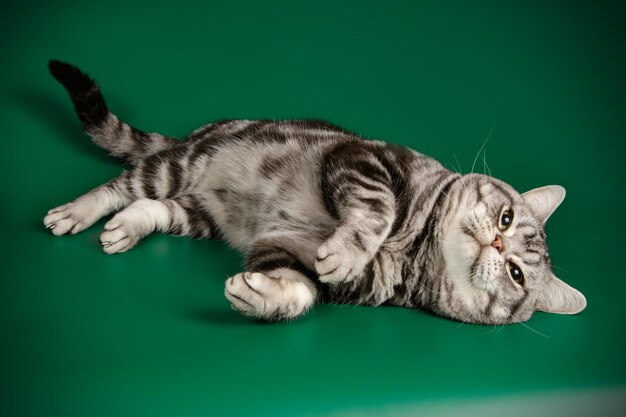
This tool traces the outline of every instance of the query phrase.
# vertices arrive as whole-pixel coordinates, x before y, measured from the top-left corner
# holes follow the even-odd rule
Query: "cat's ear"
[[[587,304],[586,299],[582,293],[567,284],[552,274],[546,286],[540,290],[536,309],[539,311],[561,314],[576,314],[584,310]]]
[[[544,224],[550,216],[562,202],[565,198],[566,192],[563,187],[556,185],[551,185],[534,189],[524,193],[522,195],[524,201]]]

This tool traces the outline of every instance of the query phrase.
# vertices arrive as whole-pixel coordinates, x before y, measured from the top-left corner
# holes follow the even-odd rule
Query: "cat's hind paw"
[[[271,297],[272,289],[267,287],[273,287],[272,283],[267,282],[270,278],[260,273],[243,272],[236,275],[226,280],[225,295],[234,309],[247,316],[254,317],[263,317],[267,306],[266,299]]]
[[[225,286],[225,296],[231,304],[232,308],[249,317],[273,321],[295,318],[308,310],[313,304],[315,297],[315,291],[302,282],[279,277],[273,277],[257,272],[242,272],[228,279]]]

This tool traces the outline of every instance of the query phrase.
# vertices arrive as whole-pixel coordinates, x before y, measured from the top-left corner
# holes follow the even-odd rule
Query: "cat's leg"
[[[336,284],[349,281],[359,274],[371,260],[389,234],[396,215],[395,208],[395,198],[392,188],[392,179],[388,171],[374,155],[357,144],[348,143],[332,152],[326,159],[323,171],[322,190],[327,208],[340,222],[334,233],[318,247],[316,256],[315,267],[321,281],[330,284]]]
[[[126,206],[133,200],[127,186],[127,178],[129,174],[126,172],[118,177],[94,189],[74,200],[66,204],[50,210],[44,218],[44,223],[47,228],[51,230],[54,235],[62,235],[67,233],[74,234],[86,229],[92,225],[102,217],[110,213]]]
[[[317,297],[317,289],[312,280],[314,273],[301,264],[296,257],[284,249],[275,246],[270,242],[258,242],[249,254],[247,272],[240,273],[228,279],[225,286],[225,294],[234,309],[247,316],[270,321],[293,319],[306,313],[314,304]]]
[[[182,236],[213,238],[219,237],[219,230],[209,213],[204,210],[196,198],[190,195],[186,195],[171,199],[163,200],[139,199],[117,214],[106,224],[100,238],[101,243],[105,252],[110,254],[127,251],[136,245],[140,239],[154,232],[170,233]]]

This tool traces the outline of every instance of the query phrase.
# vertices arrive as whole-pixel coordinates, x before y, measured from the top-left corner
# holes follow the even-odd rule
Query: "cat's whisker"
[[[454,328],[454,331],[458,330],[461,327],[465,324],[467,323],[463,320],[461,319],[457,319],[461,321],[461,323],[457,326]]]
[[[473,276],[471,274],[469,277],[469,284],[461,289],[464,290],[470,288],[470,287],[475,285],[475,280],[477,279]]]
[[[546,338],[550,339],[550,337],[540,332],[521,321],[516,321],[518,322],[511,322],[514,324],[520,324],[526,328],[539,335]],[[512,314],[509,314],[507,318],[502,326],[502,328],[504,328],[504,324],[509,323],[511,318],[512,318]]]
[[[494,122],[490,131],[487,137],[478,151],[478,152],[475,157],[471,168],[470,173],[474,173],[474,171],[475,165],[481,152],[486,145],[492,134],[495,128],[495,122]]]
[[[419,285],[424,289],[434,294],[440,295],[443,294],[443,293],[439,291],[435,291],[431,289],[426,286],[420,281],[418,281]]]
[[[436,184],[435,185],[439,191],[439,192],[443,194],[447,197],[450,198],[448,194],[447,193],[443,191],[443,187],[441,186],[442,185]]]
[[[569,273],[569,271],[563,268],[557,266],[553,264],[552,263],[552,267],[556,269],[560,270],[564,272]]]
[[[460,163],[455,153],[453,151],[453,155],[457,164],[458,168],[458,171],[457,172],[462,175],[464,174],[462,174],[462,170],[460,164]]]
[[[455,153],[453,151],[453,155],[458,166],[458,172],[461,176],[460,178],[465,192],[467,189],[466,183],[465,183],[461,168],[460,163]]]
[[[491,177],[492,175],[490,168],[486,161],[486,147],[483,152],[483,158],[484,166],[485,166],[487,171],[486,174],[487,175]]]
[[[494,324],[492,329],[489,331],[485,333],[490,334],[496,333],[496,328],[497,330],[498,325]]]
[[[550,337],[534,329],[528,325],[522,322],[520,322],[518,323],[522,325],[526,328],[532,331],[537,334],[546,338],[550,339]]]
[[[494,324],[494,329],[490,332],[488,333],[493,333],[498,334],[504,327],[505,323],[503,323],[499,329],[498,328],[499,325],[498,324]],[[495,294],[497,291],[497,290],[494,283],[490,281],[489,282],[493,288]],[[497,328],[498,330],[496,330]],[[510,315],[509,316],[510,318]]]
[[[484,176],[485,175],[491,176],[491,171],[489,166],[486,161],[486,147],[483,151],[483,157],[482,155],[483,165]]]

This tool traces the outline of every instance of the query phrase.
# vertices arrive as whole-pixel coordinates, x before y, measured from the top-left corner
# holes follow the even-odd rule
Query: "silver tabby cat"
[[[100,240],[106,254],[128,251],[149,233],[158,232],[201,238],[223,239],[247,255],[246,270],[226,280],[225,294],[234,309],[246,315],[267,320],[293,319],[303,314],[317,302],[400,306],[425,309],[464,322],[491,324],[526,322],[536,310],[574,315],[586,307],[585,296],[554,276],[545,241],[544,224],[566,195],[561,186],[547,186],[520,194],[501,180],[478,174],[461,175],[449,171],[435,160],[406,148],[368,140],[323,121],[226,120],[205,125],[182,140],[134,129],[109,112],[97,84],[74,66],[57,61],[49,62],[50,73],[67,89],[83,126],[94,142],[128,164],[126,172],[67,204],[49,211],[43,222],[56,235],[79,233],[107,214],[118,212],[105,225]]]

